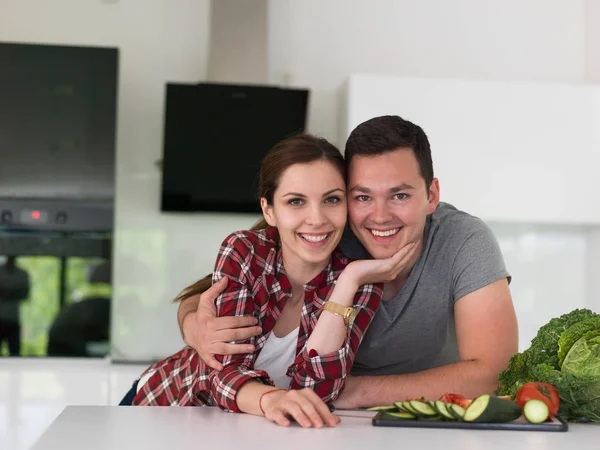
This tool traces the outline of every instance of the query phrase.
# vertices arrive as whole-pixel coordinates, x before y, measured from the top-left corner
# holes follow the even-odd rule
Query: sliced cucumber
[[[411,400],[409,403],[412,408],[420,415],[426,417],[434,417],[438,415],[437,411],[427,404],[420,401],[415,400]]]
[[[463,420],[464,418],[465,413],[465,409],[458,405],[449,403],[446,403],[446,407],[448,411],[455,419],[459,420]]]
[[[523,408],[523,414],[528,422],[536,424],[543,423],[548,419],[549,415],[549,409],[547,405],[542,400],[533,399],[526,402]]]
[[[429,406],[437,412],[435,405],[435,401],[431,401],[431,400],[426,402]]]
[[[367,407],[367,411],[396,411],[397,407],[392,405],[390,406],[376,406],[368,408]]]
[[[463,419],[468,422],[505,423],[517,419],[521,414],[521,409],[515,402],[484,394],[474,400],[464,413]]]
[[[448,410],[446,405],[447,404],[442,401],[439,400],[434,402],[434,407],[439,414],[445,418],[450,420],[454,420],[456,419]]]
[[[399,402],[399,404],[402,406],[398,406],[398,403],[396,405],[397,407],[401,407],[401,409],[416,416],[417,416],[421,415],[410,405],[410,402],[406,401],[404,402]]]
[[[402,412],[409,412],[411,411],[407,411],[403,406],[403,403],[405,402],[394,402],[394,405],[397,411]]]
[[[407,420],[411,420],[415,419],[415,415],[405,412],[390,411],[386,411],[384,413],[386,416],[390,416],[395,418]]]

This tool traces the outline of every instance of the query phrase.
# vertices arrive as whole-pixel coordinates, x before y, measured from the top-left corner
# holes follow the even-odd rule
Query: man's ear
[[[260,200],[260,203],[264,218],[269,225],[275,227],[276,223],[273,212],[273,206],[269,205],[266,198],[262,197]]]
[[[439,180],[436,178],[434,178],[429,189],[429,195],[428,204],[429,202],[427,213],[428,215],[433,213],[436,209],[439,203],[440,199],[440,189]]]

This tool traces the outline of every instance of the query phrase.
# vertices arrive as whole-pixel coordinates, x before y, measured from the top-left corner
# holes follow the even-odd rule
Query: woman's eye
[[[338,196],[330,196],[332,197],[328,197],[325,201],[325,203],[334,204],[341,202],[341,198]]]
[[[370,198],[369,196],[365,195],[358,195],[360,196],[356,196],[355,199],[356,200],[360,202],[365,202],[369,200]]]
[[[303,203],[302,199],[298,198],[293,198],[288,201],[288,204],[294,206],[299,206],[303,204]]]

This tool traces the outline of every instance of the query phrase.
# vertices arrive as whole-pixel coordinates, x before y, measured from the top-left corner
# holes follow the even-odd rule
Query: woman
[[[217,315],[255,315],[262,329],[260,336],[246,340],[256,348],[253,354],[219,356],[223,371],[209,369],[189,347],[149,368],[139,381],[133,405],[216,405],[226,410],[266,416],[271,421],[287,426],[292,418],[305,427],[335,426],[339,421],[326,406],[339,396],[359,345],[376,311],[381,295],[381,286],[366,284],[389,279],[395,261],[361,261],[351,263],[336,250],[344,229],[347,215],[344,160],[339,151],[325,140],[304,134],[289,138],[279,143],[265,156],[260,171],[260,203],[266,223],[252,230],[233,233],[222,244],[213,274],[213,283],[227,276],[227,288],[216,300]],[[206,281],[202,280],[184,291],[180,297],[186,298],[205,289]]]

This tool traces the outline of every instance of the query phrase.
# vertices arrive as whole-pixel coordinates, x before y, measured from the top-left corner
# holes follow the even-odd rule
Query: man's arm
[[[189,314],[197,311],[200,300],[200,295],[196,295],[186,298],[180,302],[178,309],[177,315],[177,319],[182,337],[185,342],[187,342],[186,337],[184,331],[184,325],[186,317]]]
[[[201,359],[210,367],[217,370],[222,370],[223,365],[215,359],[215,355],[249,353],[254,352],[254,346],[241,344],[230,344],[234,341],[242,341],[261,333],[261,328],[256,326],[258,320],[252,316],[240,316],[216,317],[215,299],[224,291],[228,283],[227,278],[223,278],[202,294],[189,297],[181,302],[178,309],[177,318],[184,342],[197,351]]]
[[[346,388],[336,403],[337,408],[352,408],[391,404],[391,402],[422,396],[428,399],[436,399],[446,392],[458,393],[468,397],[473,397],[486,393],[492,393],[496,387],[499,373],[505,369],[511,356],[518,351],[518,332],[517,321],[507,280],[501,279],[460,298],[455,304],[455,322],[460,362],[410,374],[383,376],[351,377],[347,381]]]

